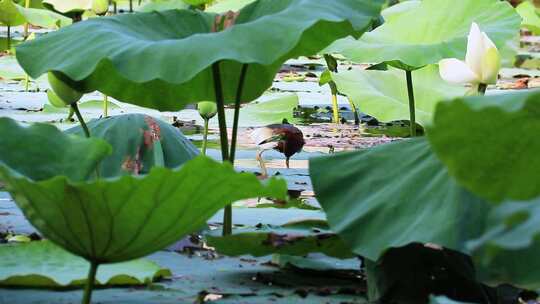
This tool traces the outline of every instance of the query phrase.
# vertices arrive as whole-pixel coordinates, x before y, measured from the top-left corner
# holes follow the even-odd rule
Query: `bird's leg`
[[[264,161],[262,157],[262,153],[265,151],[258,151],[257,154],[256,158],[260,165],[261,169],[261,175],[264,177],[268,177],[267,169],[265,165]]]
[[[290,168],[289,163],[289,161],[290,157],[286,157],[286,161],[285,159],[286,164],[286,168],[289,169]]]

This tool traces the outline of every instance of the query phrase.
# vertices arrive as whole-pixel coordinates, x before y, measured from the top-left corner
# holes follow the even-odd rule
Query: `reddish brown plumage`
[[[272,131],[272,135],[279,138],[274,149],[282,153],[288,158],[297,153],[300,152],[305,144],[303,133],[297,128],[290,124],[273,124],[265,127]]]

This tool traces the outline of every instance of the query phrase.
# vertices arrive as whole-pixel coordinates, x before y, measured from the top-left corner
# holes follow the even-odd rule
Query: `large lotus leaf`
[[[528,1],[524,1],[524,2],[517,6],[516,10],[522,18],[522,22],[521,25],[531,31],[536,35],[540,34],[540,17],[537,12],[537,10],[533,3]]]
[[[350,258],[354,256],[349,247],[335,234],[330,231],[326,221],[316,220],[303,220],[301,221],[288,223],[281,226],[267,225],[259,225],[255,227],[235,228],[232,235],[222,236],[221,231],[215,230],[205,235],[209,245],[216,248],[217,252],[230,256],[239,256],[248,254],[257,257],[275,254],[281,254],[299,256],[304,256],[310,253],[318,252],[323,253],[329,256],[340,258]]]
[[[1,119],[0,136],[3,141],[0,156],[0,179],[30,222],[46,237],[71,252],[92,261],[103,263],[119,262],[143,256],[165,247],[187,234],[201,228],[215,212],[234,201],[261,196],[284,199],[286,195],[286,183],[282,180],[271,179],[264,185],[251,173],[236,173],[231,164],[217,162],[205,157],[197,157],[176,170],[155,166],[147,176],[128,176],[88,181],[75,181],[64,175],[65,168],[80,164],[85,172],[89,151],[80,151],[84,148],[91,151],[92,145],[105,145],[107,152],[109,145],[97,139],[87,139],[69,136],[54,128],[39,125],[25,129],[7,119]],[[79,159],[72,157],[73,151],[64,158],[43,156],[53,155],[56,150],[61,157],[62,149],[78,151]],[[27,170],[30,164],[35,164],[37,170]],[[32,136],[16,136],[34,132]],[[62,148],[57,147],[59,142],[64,142]],[[43,164],[35,163],[38,157]],[[3,140],[8,137],[16,139]]]
[[[92,4],[93,0],[44,0],[43,3],[51,6],[55,10],[61,13],[65,13],[89,10],[92,9]]]
[[[384,24],[373,31],[363,36],[360,40],[348,39],[340,42],[339,47],[335,45],[329,51],[337,52],[356,62],[369,63],[389,62],[405,69],[412,70],[428,64],[434,64],[445,58],[465,58],[467,43],[467,37],[472,22],[478,23],[480,27],[493,41],[501,49],[507,41],[513,38],[519,31],[521,19],[508,2],[496,0],[423,0],[419,6],[389,20]]]
[[[0,0],[0,23],[11,26],[15,26],[20,25],[26,22],[24,17],[19,11],[16,4],[11,0]]]
[[[369,70],[354,70],[331,74],[340,92],[350,97],[358,108],[363,112],[377,118],[379,120],[385,122],[410,119],[409,104],[405,72],[395,69],[387,71]],[[415,98],[416,102],[416,119],[419,124],[425,126],[430,123],[437,104],[441,101],[446,99],[464,95],[466,91],[465,87],[450,85],[441,79],[436,65],[430,65],[412,73]]]
[[[41,27],[55,29],[62,27],[67,26],[72,24],[72,20],[69,18],[54,12],[45,9],[27,8],[17,5],[17,8],[24,17],[28,23]]]
[[[0,118],[0,166],[11,167],[22,176],[28,176],[35,180],[44,180],[59,175],[67,176],[71,181],[80,181],[85,180],[94,173],[95,168],[102,159],[111,153],[111,148],[105,141],[98,139],[86,139],[75,136],[64,135],[53,126],[42,124],[36,124],[26,128],[21,127],[14,121],[8,118]]]
[[[485,217],[490,205],[482,201],[461,187],[451,178],[446,169],[431,150],[427,141],[422,138],[384,145],[367,150],[340,154],[310,160],[310,174],[317,197],[327,215],[330,226],[356,253],[375,261],[390,247],[400,247],[414,242],[438,244],[454,250],[465,250],[465,242],[480,235],[484,229]]]
[[[130,174],[147,174],[155,166],[163,166],[169,168],[176,168],[197,156],[199,152],[195,146],[178,129],[167,123],[147,115],[139,114],[127,114],[89,121],[88,125],[91,136],[103,139],[113,147],[113,153],[100,163],[99,170],[101,177],[111,177]],[[66,133],[84,136],[82,128],[79,126],[66,130]]]
[[[537,175],[540,171],[540,160],[538,156],[540,145],[536,135],[540,133],[540,91],[535,91],[524,92],[482,97],[470,97],[457,99],[451,102],[441,103],[437,108],[433,126],[429,128],[428,136],[434,150],[456,179],[469,190],[491,201],[498,202],[506,200],[529,200],[540,196],[540,179]]]
[[[66,74],[83,92],[98,90],[121,101],[162,110],[179,110],[189,103],[204,100],[215,100],[213,84],[212,64],[220,61],[224,98],[226,102],[234,102],[243,63],[250,65],[247,71],[242,101],[251,101],[261,95],[271,84],[275,74],[287,59],[304,55],[316,54],[336,39],[349,35],[360,36],[379,13],[382,0],[335,0],[331,4],[324,0],[259,0],[242,9],[236,19],[236,24],[223,31],[216,33],[211,31],[217,15],[198,11],[178,10],[147,13],[127,14],[84,21],[24,44],[17,48],[17,59],[26,72],[34,78],[51,70]]]
[[[480,277],[488,282],[497,283],[510,283],[525,288],[536,290],[540,289],[540,273],[535,270],[540,269],[540,233],[540,198],[529,202],[510,202],[500,205],[490,213],[487,232],[480,238],[468,244],[479,270]]]
[[[40,241],[23,244],[0,246],[0,285],[23,287],[45,287],[52,288],[81,286],[85,284],[89,267],[89,262],[66,251],[48,241]],[[161,267],[149,260],[140,259],[132,261],[101,266],[97,272],[96,285],[122,285],[137,285],[148,284],[159,278],[171,275],[170,271]]]

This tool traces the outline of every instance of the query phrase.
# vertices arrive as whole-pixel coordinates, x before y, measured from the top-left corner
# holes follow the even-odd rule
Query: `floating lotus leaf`
[[[0,285],[23,287],[44,287],[51,288],[80,286],[85,284],[89,265],[87,261],[68,252],[48,241],[41,241],[24,244],[0,246]],[[170,271],[161,267],[149,260],[140,259],[135,261],[106,265],[99,269],[96,280],[98,285],[119,285],[123,286],[148,284],[161,277],[171,276]]]
[[[504,94],[492,96],[459,98],[453,101],[439,104],[436,112],[433,126],[429,128],[428,136],[434,150],[460,184],[480,196],[494,202],[509,200],[530,200],[540,196],[540,160],[538,156],[540,145],[537,136],[540,132],[540,91]]]
[[[477,237],[483,232],[486,215],[491,206],[464,189],[448,174],[447,170],[434,154],[425,138],[383,145],[369,150],[338,154],[328,157],[310,159],[310,174],[317,197],[327,215],[331,229],[339,235],[352,248],[353,252],[375,261],[389,248],[400,247],[416,242],[425,243],[434,243],[451,249],[465,251],[467,241]],[[336,191],[336,189],[347,189],[344,191]]]
[[[130,174],[147,174],[155,165],[170,168],[175,168],[196,157],[199,153],[196,147],[175,127],[151,116],[140,114],[127,114],[89,121],[88,125],[92,137],[104,139],[113,147],[113,153],[106,158],[100,163],[99,170],[101,177],[111,177]],[[82,128],[78,126],[65,131],[66,133],[84,136]]]
[[[409,102],[405,74],[402,70],[392,69],[388,71],[366,70],[352,70],[332,74],[332,78],[337,85],[338,91],[350,97],[359,110],[384,122],[409,119]],[[440,79],[437,65],[431,65],[417,71],[413,75],[413,83],[416,102],[416,119],[418,124],[425,126],[432,121],[436,106],[440,102],[447,99],[462,96],[466,93],[466,89],[460,86],[451,85]]]
[[[520,17],[508,2],[496,0],[423,0],[420,5],[393,18],[373,31],[368,33],[358,40],[350,39],[344,40],[329,48],[327,52],[337,52],[356,62],[368,63],[375,63],[388,62],[397,67],[408,70],[413,70],[429,64],[434,64],[445,58],[465,58],[467,43],[467,37],[472,22],[476,22],[500,49],[518,34],[520,26]]]
[[[10,119],[2,118],[0,122],[0,179],[30,222],[47,238],[71,252],[95,263],[109,263],[125,261],[147,255],[168,245],[204,225],[207,219],[224,206],[238,200],[261,196],[286,198],[286,185],[284,181],[272,179],[263,186],[252,173],[236,173],[232,165],[219,163],[205,157],[197,157],[175,170],[155,166],[147,176],[126,176],[114,178],[82,181],[78,179],[96,171],[96,163],[106,156],[111,146],[98,139],[87,139],[65,134],[51,126],[39,124],[26,128],[19,126]]]
[[[234,102],[243,63],[248,65],[242,101],[254,100],[270,87],[275,74],[287,59],[317,53],[336,39],[350,35],[359,37],[379,14],[382,0],[337,0],[330,3],[325,0],[258,0],[242,9],[232,22],[235,24],[220,32],[212,32],[218,15],[199,11],[177,10],[147,13],[127,14],[84,21],[24,44],[17,49],[17,59],[26,72],[34,78],[51,70],[62,73],[75,81],[82,90],[88,92],[97,90],[122,101],[160,110],[177,110],[192,102],[216,100],[213,85],[212,64],[219,61],[225,102]]]
[[[293,114],[295,109],[299,104],[299,97],[295,94],[288,94],[276,98],[259,102],[254,102],[244,106],[240,114],[240,126],[250,127],[263,126],[270,124],[280,123],[286,118],[290,123],[294,123],[295,119]],[[227,116],[232,118],[232,114]]]
[[[354,255],[349,248],[338,236],[330,231],[326,221],[316,220],[303,220],[301,221],[288,223],[281,226],[267,225],[262,225],[255,227],[239,228],[233,229],[233,235],[222,236],[220,231],[215,230],[205,235],[209,245],[216,248],[217,252],[230,256],[239,256],[248,254],[256,257],[274,254],[280,254],[302,256],[315,252],[320,252],[332,257],[343,258],[352,258]]]

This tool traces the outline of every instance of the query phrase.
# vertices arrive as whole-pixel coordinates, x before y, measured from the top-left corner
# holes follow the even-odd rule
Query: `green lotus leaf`
[[[522,27],[526,28],[532,32],[536,35],[540,34],[540,17],[537,12],[537,10],[533,3],[525,1],[516,7],[516,11],[518,12],[522,19],[522,24],[521,22]]]
[[[208,8],[208,11],[218,13],[223,13],[229,11],[237,11],[248,5],[255,1],[256,0],[222,0],[212,5]]]
[[[245,105],[240,113],[240,126],[252,127],[263,126],[270,124],[281,123],[285,118],[292,124],[295,120],[293,114],[294,110],[299,104],[299,97],[295,94],[288,94],[272,99],[259,102],[255,102]],[[227,116],[232,117],[232,114]]]
[[[364,63],[375,63],[388,62],[397,67],[408,70],[413,70],[429,64],[434,64],[445,58],[465,58],[467,43],[467,38],[472,22],[476,22],[480,27],[501,50],[507,41],[513,39],[519,31],[521,19],[508,2],[496,0],[423,0],[420,5],[401,14],[390,20],[358,40],[350,39],[339,42],[339,48],[335,44],[329,51],[340,53],[352,61]]]
[[[382,17],[384,18],[385,22],[388,22],[392,20],[392,18],[395,18],[411,10],[416,8],[421,4],[421,0],[408,0],[410,1],[405,1],[389,7],[385,9],[381,12]]]
[[[99,170],[101,177],[111,177],[130,174],[148,174],[155,165],[170,168],[175,168],[196,157],[199,153],[196,147],[178,129],[167,123],[147,115],[139,114],[127,114],[93,120],[87,123],[91,136],[105,140],[113,147],[113,153],[106,158],[100,163]],[[78,126],[65,131],[66,133],[84,136],[82,128]]]
[[[330,231],[326,221],[316,220],[303,220],[301,221],[288,223],[281,226],[267,225],[260,225],[256,227],[237,228],[233,230],[233,234],[226,236],[222,236],[220,231],[216,230],[212,231],[205,235],[209,245],[215,248],[219,253],[231,256],[239,256],[248,254],[257,257],[275,254],[281,254],[299,256],[304,256],[310,253],[317,252],[324,253],[325,255],[340,258],[352,258],[354,255],[349,248],[338,236]]]
[[[388,71],[368,70],[352,70],[332,74],[332,78],[337,85],[338,91],[350,97],[356,106],[363,112],[376,118],[381,121],[386,122],[398,120],[409,120],[409,103],[405,73],[395,68]],[[440,79],[437,65],[430,65],[417,71],[413,75],[413,83],[416,102],[416,119],[418,124],[425,126],[431,123],[436,106],[441,101],[446,99],[464,95],[466,91],[465,87],[451,85]]]
[[[540,253],[540,199],[527,202],[507,202],[491,211],[488,221],[488,228],[483,236],[469,243],[469,248],[479,268],[479,276],[485,280],[494,284],[509,283],[525,288],[536,290],[540,289],[540,274],[532,269],[539,269],[540,261],[537,257]]]
[[[317,53],[336,39],[351,35],[359,37],[380,12],[382,0],[335,0],[330,6],[326,0],[259,0],[241,9],[234,25],[221,32],[211,32],[217,15],[199,11],[175,10],[148,13],[128,14],[89,20],[78,23],[24,44],[17,48],[17,59],[26,72],[34,78],[51,70],[59,72],[76,81],[83,91],[88,92],[97,90],[122,101],[159,110],[177,110],[192,102],[216,100],[213,85],[212,63],[220,62],[221,78],[225,102],[234,102],[243,63],[248,65],[242,101],[254,100],[270,87],[276,73],[287,59]]]
[[[35,287],[57,288],[62,287],[75,287],[85,285],[89,265],[87,261],[68,252],[48,241],[40,241],[24,244],[0,246],[0,286]],[[97,272],[96,285],[120,286],[149,284],[158,278],[171,276],[170,271],[161,267],[149,260],[140,259],[133,261],[102,266]]]
[[[10,119],[2,118],[0,124],[1,151],[0,156],[0,179],[32,225],[46,237],[63,248],[94,263],[109,263],[120,262],[141,257],[167,246],[185,235],[202,227],[215,212],[234,201],[261,196],[282,199],[286,198],[286,183],[282,180],[271,179],[263,185],[253,174],[236,172],[230,163],[219,163],[205,157],[197,157],[175,170],[155,166],[147,176],[125,176],[116,178],[78,181],[71,178],[81,175],[78,171],[86,171],[88,160],[98,158],[91,151],[101,147],[108,152],[109,145],[98,139],[87,139],[65,134],[51,126],[37,125],[28,128],[20,127]],[[74,169],[66,175],[65,168]],[[103,152],[99,157],[104,158]]]
[[[32,8],[40,9],[44,9],[44,7],[42,3],[42,0],[30,0],[30,4],[29,7]],[[26,0],[15,0],[14,2],[22,6],[25,6],[26,2]]]
[[[317,197],[327,215],[329,225],[352,249],[356,253],[376,262],[388,248],[401,247],[416,242],[437,244],[451,249],[465,251],[467,241],[477,237],[483,232],[486,213],[491,206],[464,189],[448,174],[447,170],[431,150],[426,138],[422,138],[388,144],[362,151],[338,154],[328,157],[310,159],[310,174]],[[335,189],[347,189],[342,192]]]
[[[161,11],[175,9],[185,9],[189,8],[189,5],[188,5],[184,2],[180,0],[171,0],[167,1],[162,1],[150,2],[144,5],[137,8],[136,10],[139,12],[144,12]]]
[[[92,10],[92,0],[44,0],[43,3],[49,5],[56,11],[61,13],[80,12],[87,10]]]
[[[23,15],[19,11],[16,4],[11,0],[0,0],[0,23],[10,26],[16,26],[24,24],[26,21]]]
[[[17,5],[17,7],[21,15],[23,15],[27,22],[33,25],[45,28],[56,29],[73,24],[72,23],[72,20],[69,18],[54,12],[45,9],[27,8]]]
[[[111,148],[105,141],[98,139],[85,139],[71,135],[58,136],[62,133],[53,126],[42,124],[35,124],[25,129],[9,118],[0,118],[0,162],[0,166],[13,168],[13,173],[21,176],[28,176],[35,180],[43,180],[51,178],[57,175],[63,175],[74,181],[82,181],[88,179],[94,172],[95,168],[101,160],[111,153]]]
[[[428,136],[434,150],[460,184],[476,194],[493,202],[499,202],[507,200],[530,200],[540,196],[540,180],[537,175],[540,170],[540,160],[537,156],[540,149],[540,143],[536,138],[536,134],[540,134],[540,91],[535,91],[524,92],[482,97],[474,97],[460,98],[450,102],[441,103],[437,108],[433,126],[429,128]]]

